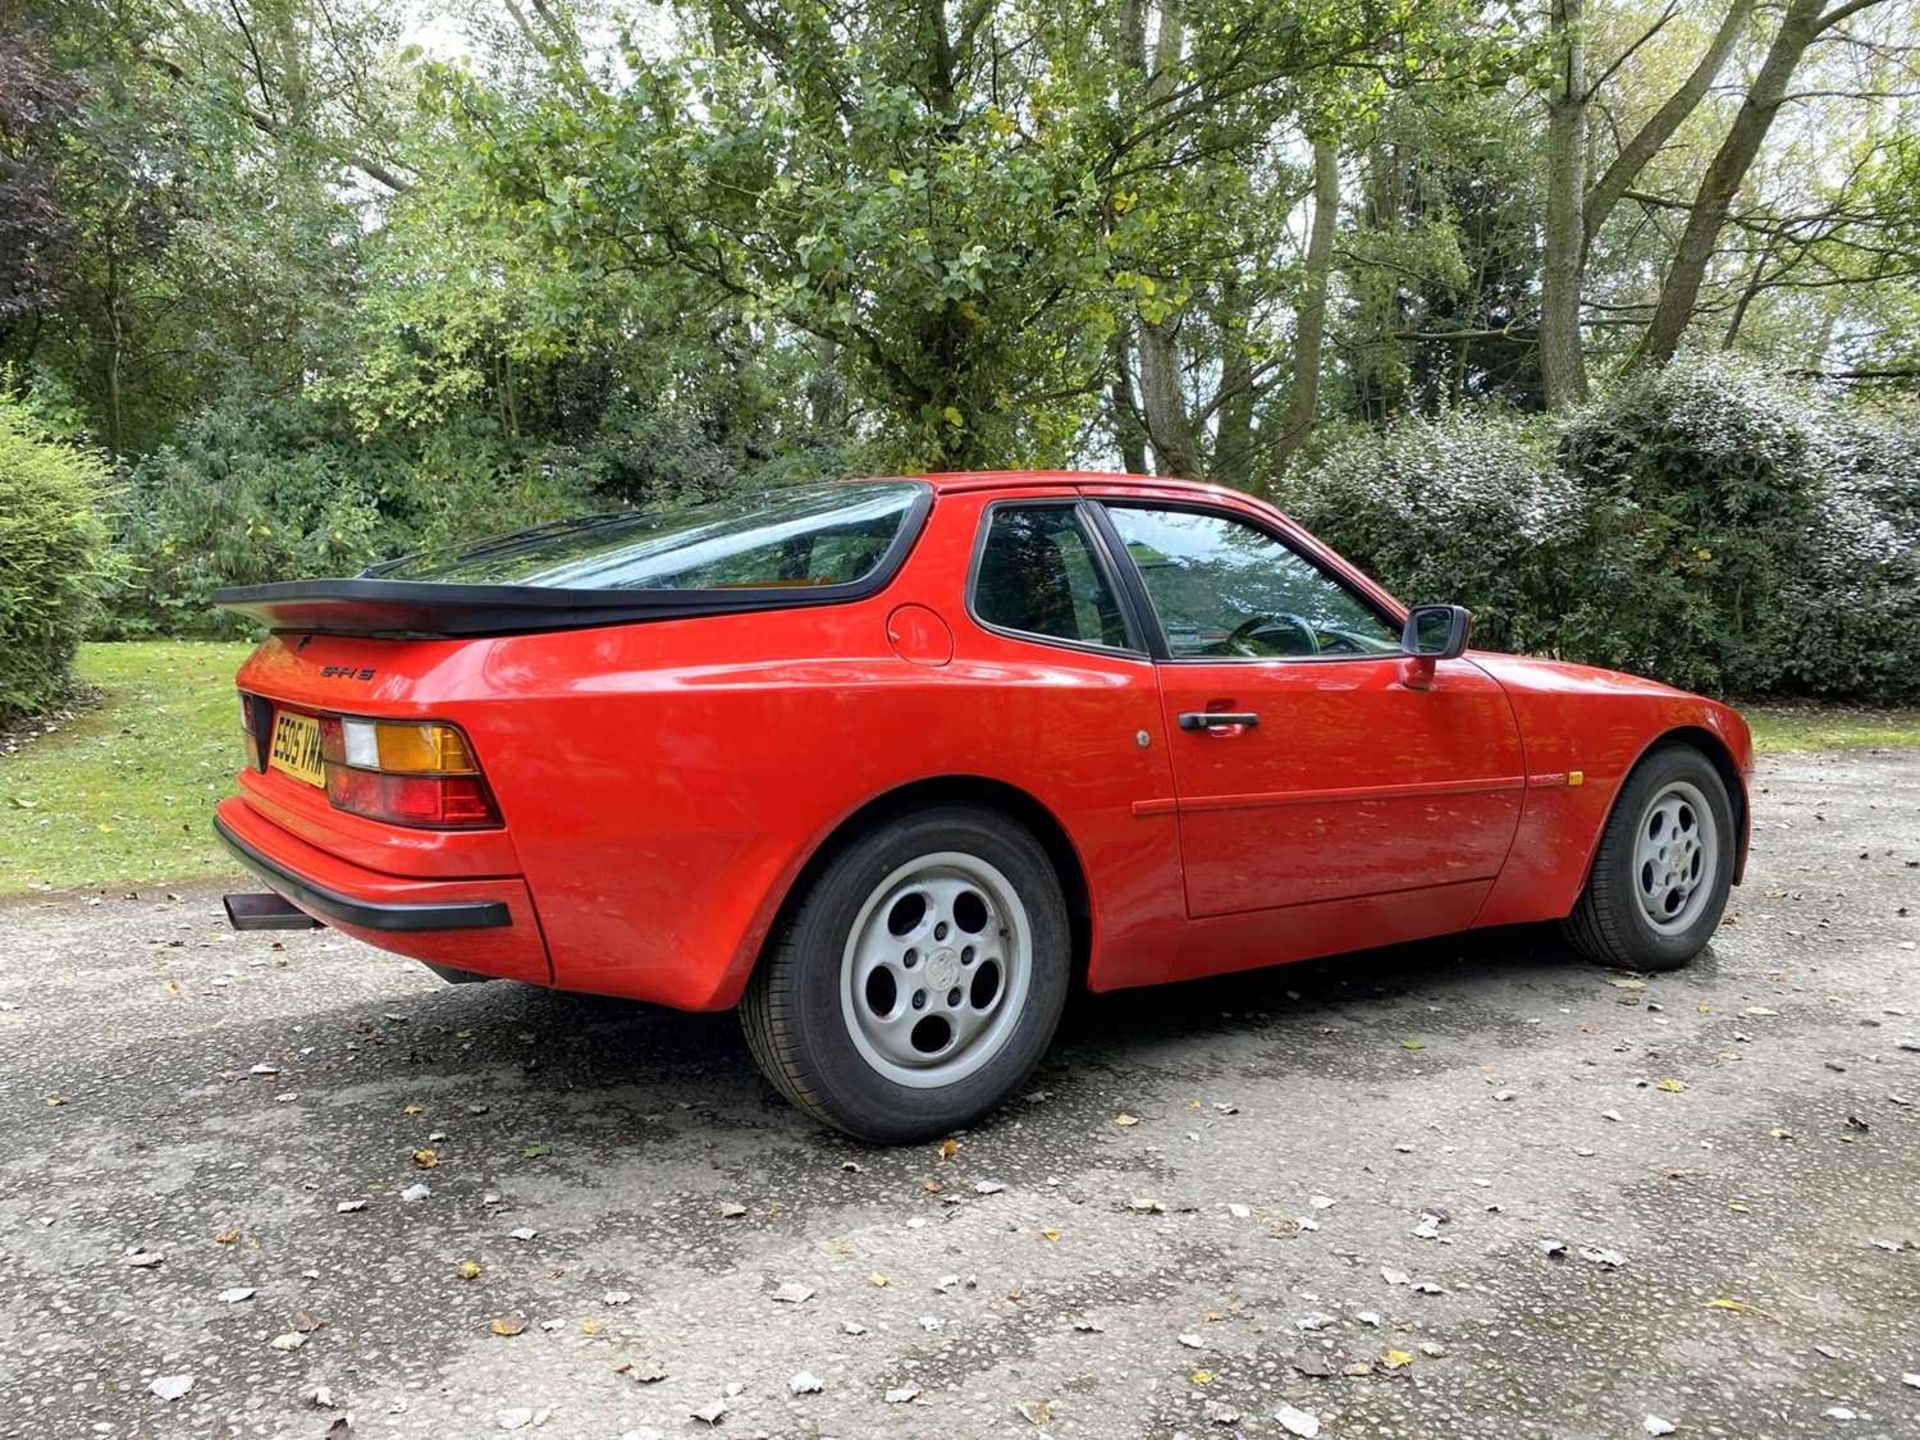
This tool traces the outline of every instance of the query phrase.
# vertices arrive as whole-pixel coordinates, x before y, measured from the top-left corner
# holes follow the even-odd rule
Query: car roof
[[[1047,488],[1071,485],[1127,486],[1164,492],[1170,490],[1191,492],[1197,496],[1213,496],[1236,493],[1222,486],[1183,479],[1126,472],[1048,470],[1025,471],[935,472],[921,477],[938,492],[953,492]]]

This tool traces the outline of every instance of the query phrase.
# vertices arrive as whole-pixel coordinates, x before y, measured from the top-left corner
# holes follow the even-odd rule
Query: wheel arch
[[[877,823],[940,804],[960,804],[997,811],[1024,825],[1044,849],[1060,884],[1068,912],[1074,983],[1083,983],[1091,957],[1093,936],[1091,899],[1083,863],[1064,826],[1052,810],[1031,793],[1006,781],[973,774],[944,774],[906,782],[874,796],[845,816],[816,843],[769,911],[769,921],[753,943],[751,961],[740,981],[742,988],[790,912],[826,865],[856,836]]]
[[[1736,885],[1742,883],[1747,862],[1750,836],[1750,805],[1744,778],[1734,754],[1723,737],[1710,728],[1697,725],[1679,725],[1667,729],[1654,736],[1635,758],[1628,768],[1603,824],[1609,823],[1626,785],[1626,780],[1656,750],[1665,745],[1682,744],[1700,751],[1715,768],[1726,788],[1738,838],[1732,881]]]

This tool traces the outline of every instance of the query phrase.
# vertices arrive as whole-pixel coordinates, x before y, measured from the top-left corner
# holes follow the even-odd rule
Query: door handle
[[[1202,711],[1202,712],[1181,712],[1176,719],[1180,729],[1190,731],[1201,731],[1223,729],[1236,729],[1258,726],[1260,716],[1253,712]]]

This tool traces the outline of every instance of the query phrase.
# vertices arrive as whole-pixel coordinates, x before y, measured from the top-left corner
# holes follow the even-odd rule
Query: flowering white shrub
[[[1909,406],[1876,405],[1716,357],[1635,376],[1564,421],[1472,410],[1338,434],[1292,477],[1284,500],[1299,518],[1411,602],[1454,600],[1474,607],[1480,643],[1638,670],[1689,687],[1742,694],[1798,693],[1894,702],[1920,695],[1920,413]]]

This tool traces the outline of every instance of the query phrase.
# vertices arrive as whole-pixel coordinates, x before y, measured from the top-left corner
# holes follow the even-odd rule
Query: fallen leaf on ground
[[[527,1320],[519,1315],[494,1318],[489,1325],[490,1334],[501,1337],[513,1337],[522,1334],[527,1326]]]
[[[307,1341],[307,1335],[296,1331],[289,1331],[273,1338],[270,1342],[271,1348],[282,1351],[292,1351],[301,1348]]]
[[[1052,1412],[1049,1402],[1029,1400],[1020,1403],[1017,1408],[1019,1413],[1033,1425],[1043,1426],[1052,1422]]]
[[[1138,1117],[1122,1111],[1114,1117],[1114,1123],[1122,1128],[1135,1126],[1140,1123]]]
[[[1703,1308],[1725,1310],[1743,1314],[1749,1314],[1771,1319],[1772,1317],[1758,1307],[1739,1299],[1730,1297],[1717,1297],[1703,1303]]]
[[[414,1151],[412,1155],[413,1163],[418,1167],[424,1169],[436,1168],[440,1162],[438,1155],[434,1150],[427,1148],[421,1148]]]
[[[1424,1050],[1425,1046],[1423,1041],[1416,1038],[1404,1038],[1399,1042],[1402,1049],[1410,1051],[1419,1051]]]
[[[1382,1363],[1389,1369],[1398,1369],[1407,1367],[1414,1363],[1414,1356],[1409,1352],[1396,1349],[1389,1349],[1382,1358]]]
[[[1683,1092],[1688,1088],[1684,1082],[1674,1077],[1665,1077],[1656,1082],[1655,1088],[1665,1093],[1678,1093]]]

